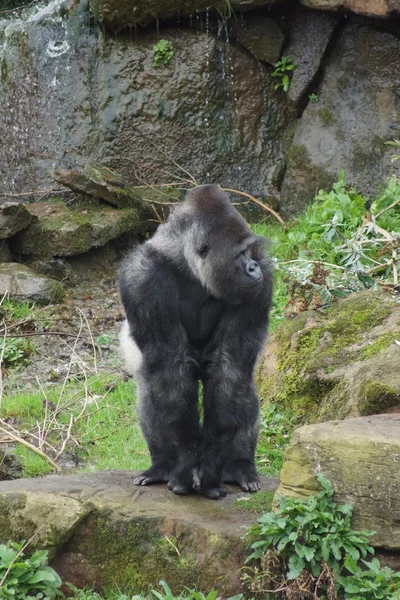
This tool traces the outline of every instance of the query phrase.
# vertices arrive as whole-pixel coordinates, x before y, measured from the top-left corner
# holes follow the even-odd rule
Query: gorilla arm
[[[266,276],[261,295],[249,302],[227,307],[207,354],[204,383],[204,443],[199,472],[200,486],[203,493],[212,498],[219,498],[222,482],[238,482],[246,492],[260,489],[254,461],[254,457],[257,440],[259,401],[253,385],[254,368],[259,354],[264,344],[266,335],[271,292],[271,281]]]

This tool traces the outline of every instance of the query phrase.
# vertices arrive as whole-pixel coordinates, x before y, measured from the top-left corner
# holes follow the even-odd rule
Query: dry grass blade
[[[281,224],[284,229],[286,229],[286,224],[280,215],[270,207],[266,204],[262,202],[249,193],[240,191],[235,189],[227,188],[220,188],[224,191],[240,195],[247,198],[274,216],[277,221]]]

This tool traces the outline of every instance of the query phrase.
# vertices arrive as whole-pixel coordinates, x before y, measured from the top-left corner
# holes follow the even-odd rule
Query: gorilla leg
[[[139,384],[140,408],[140,417],[141,427],[149,447],[152,461],[152,466],[135,480],[136,485],[146,485],[157,482],[168,481],[168,486],[174,493],[181,494],[189,493],[193,486],[193,472],[198,460],[198,449],[200,441],[200,430],[198,409],[197,404],[198,384],[191,369],[179,369],[179,374],[169,365],[164,365],[162,370],[158,369]]]
[[[260,489],[259,477],[258,479],[254,458],[258,435],[258,421],[257,416],[254,422],[254,415],[258,415],[259,407],[258,398],[254,390],[251,389],[244,403],[245,411],[247,415],[248,427],[240,429],[226,448],[226,460],[223,469],[223,481],[226,483],[237,483],[246,491],[254,492]]]
[[[219,498],[224,488],[222,482],[237,482],[246,491],[255,491],[259,489],[259,482],[254,461],[254,455],[257,436],[258,400],[253,388],[251,378],[242,373],[228,364],[225,368],[213,368],[204,382],[204,440],[199,472],[201,490],[203,494],[211,498]]]

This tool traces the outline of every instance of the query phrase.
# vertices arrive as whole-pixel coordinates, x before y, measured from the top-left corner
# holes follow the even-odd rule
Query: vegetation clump
[[[51,567],[47,566],[48,552],[44,550],[39,550],[33,553],[29,558],[25,557],[24,551],[27,545],[20,543],[9,542],[7,545],[0,545],[0,598],[14,600],[52,600],[57,596],[62,596],[60,588],[62,582],[59,576]]]
[[[174,53],[173,46],[171,41],[165,39],[161,39],[157,44],[153,46],[153,67],[158,67],[162,64],[167,65],[172,60]]]
[[[367,531],[356,531],[351,528],[352,506],[345,504],[336,504],[333,500],[334,490],[329,481],[321,474],[316,477],[322,489],[317,495],[302,499],[285,497],[279,500],[279,509],[275,512],[269,512],[261,516],[248,532],[252,551],[247,561],[248,566],[245,570],[244,579],[252,592],[270,598],[278,597],[294,600],[308,598],[324,598],[328,600],[398,600],[400,596],[400,573],[395,573],[387,567],[382,568],[377,559],[367,560],[375,551],[369,543],[369,537],[375,532]]]

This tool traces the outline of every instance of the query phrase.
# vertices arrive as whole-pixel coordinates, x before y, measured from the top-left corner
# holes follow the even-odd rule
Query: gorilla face
[[[230,203],[226,195],[220,190],[213,186],[202,186],[202,188],[197,188],[189,198],[195,211],[195,217],[189,228],[184,251],[186,260],[194,275],[213,296],[230,304],[239,304],[254,297],[260,291],[263,278],[261,266],[265,260],[263,253],[264,240],[254,235],[244,220]]]

